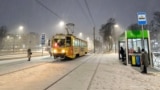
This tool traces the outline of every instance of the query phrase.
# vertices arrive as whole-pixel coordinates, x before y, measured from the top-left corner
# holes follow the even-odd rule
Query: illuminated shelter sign
[[[138,20],[138,24],[141,25],[146,25],[147,24],[146,13],[144,12],[138,12],[137,14]]]
[[[145,38],[149,38],[149,34],[148,30],[142,30],[144,31],[140,30],[129,30],[125,31],[121,36],[120,34],[119,41],[124,41],[126,39],[142,39],[144,37]]]
[[[126,38],[129,39],[139,39],[137,38],[142,39],[144,36],[144,38],[148,38],[149,37],[148,30],[142,30],[144,31],[140,30],[128,30],[126,33]]]

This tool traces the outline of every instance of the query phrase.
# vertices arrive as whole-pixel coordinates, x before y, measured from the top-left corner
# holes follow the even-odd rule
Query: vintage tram
[[[88,46],[87,41],[85,41],[81,39],[80,39],[75,36],[71,34],[56,34],[56,35],[52,37],[51,42],[51,50],[52,54],[54,57],[55,58],[59,57],[64,58],[68,58],[73,59],[79,56],[81,56],[87,54],[88,50]]]

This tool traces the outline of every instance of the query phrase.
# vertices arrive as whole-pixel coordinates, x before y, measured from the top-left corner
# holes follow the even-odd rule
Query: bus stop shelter
[[[141,56],[141,50],[143,47],[148,54],[148,57],[150,61],[151,67],[152,65],[151,53],[150,40],[150,35],[148,30],[127,30],[121,35],[120,35],[118,43],[118,47],[120,51],[120,46],[121,47],[123,47],[125,51],[126,57],[126,65],[130,64],[134,66],[140,66],[141,62],[140,64]],[[119,53],[119,60],[121,57],[120,52]]]

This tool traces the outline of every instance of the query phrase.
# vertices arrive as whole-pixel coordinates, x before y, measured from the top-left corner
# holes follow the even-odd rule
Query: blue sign
[[[45,34],[42,34],[41,37],[41,44],[44,45],[45,43]]]
[[[146,13],[144,12],[139,12],[137,13],[138,19],[138,24],[141,25],[146,25],[147,24]]]

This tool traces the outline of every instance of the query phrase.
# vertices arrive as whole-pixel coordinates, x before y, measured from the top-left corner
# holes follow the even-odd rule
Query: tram
[[[87,54],[88,50],[88,46],[87,41],[85,41],[81,39],[80,39],[75,36],[71,34],[56,34],[56,35],[52,37],[51,42],[51,49],[52,55],[53,55],[55,59],[59,57],[62,58],[68,58],[73,59],[79,56],[83,56],[83,55]]]

